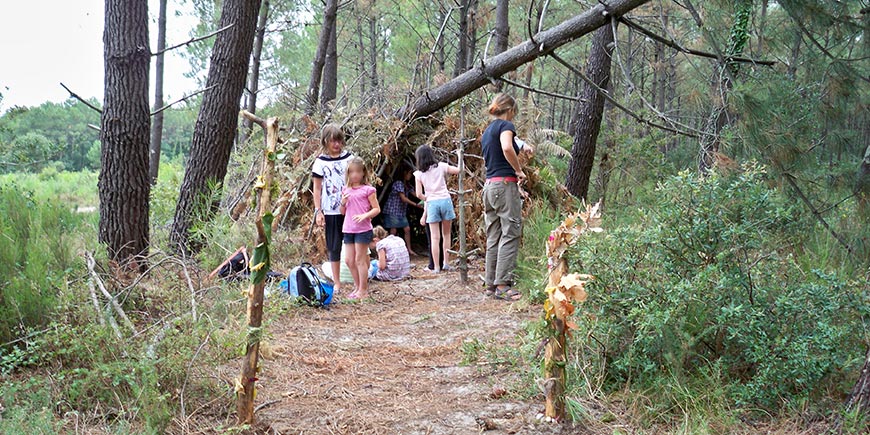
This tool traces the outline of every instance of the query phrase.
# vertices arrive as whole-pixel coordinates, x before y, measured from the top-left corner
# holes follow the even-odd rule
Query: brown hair
[[[363,159],[359,157],[353,157],[347,164],[346,178],[345,182],[349,187],[350,183],[350,169],[355,166],[362,168],[363,175],[362,184],[368,184],[369,174],[367,167]]]
[[[335,124],[328,124],[324,126],[321,132],[321,145],[324,150],[326,149],[328,144],[333,141],[339,141],[343,143],[345,142],[345,135],[341,127]]]
[[[504,93],[499,93],[493,100],[488,109],[489,114],[493,116],[501,116],[513,111],[516,115],[517,109],[517,103],[513,97]]]
[[[373,228],[373,233],[375,238],[382,240],[388,237],[388,232],[381,226],[377,226]]]

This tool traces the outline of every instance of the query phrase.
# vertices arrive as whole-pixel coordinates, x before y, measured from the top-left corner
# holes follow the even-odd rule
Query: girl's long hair
[[[350,178],[351,168],[356,167],[360,168],[362,170],[363,176],[361,183],[363,185],[368,184],[369,176],[368,170],[363,159],[359,157],[353,157],[348,163],[347,167],[345,184],[349,187],[351,182]]]
[[[336,140],[343,143],[345,142],[345,135],[341,127],[336,124],[329,124],[324,126],[321,132],[321,146],[324,153],[326,153],[328,144],[333,141]]]
[[[433,167],[438,165],[439,162],[436,158],[432,149],[429,145],[422,145],[415,150],[416,163],[417,169],[423,172],[427,171]]]

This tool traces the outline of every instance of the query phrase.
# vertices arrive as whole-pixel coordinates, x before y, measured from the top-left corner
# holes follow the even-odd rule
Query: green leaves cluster
[[[588,286],[589,298],[582,308],[589,313],[580,329],[590,330],[588,349],[602,349],[600,354],[608,383],[617,390],[627,382],[647,387],[668,379],[687,384],[700,377],[716,372],[734,405],[774,408],[805,398],[816,397],[835,384],[862,356],[867,343],[868,290],[845,280],[833,272],[804,268],[795,260],[810,232],[790,201],[769,185],[763,168],[749,164],[732,176],[714,175],[704,180],[684,172],[658,185],[655,206],[643,210],[643,221],[631,227],[615,228],[575,246],[572,269],[595,271],[597,280]]]

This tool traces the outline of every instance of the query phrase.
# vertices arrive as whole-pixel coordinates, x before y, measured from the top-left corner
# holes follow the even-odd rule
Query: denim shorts
[[[426,202],[426,208],[427,216],[426,223],[434,223],[448,220],[452,220],[456,218],[452,201],[451,199],[447,198],[445,199],[440,199]]]
[[[368,245],[373,239],[373,233],[372,229],[362,233],[344,233],[343,238],[344,244],[363,244]]]
[[[390,229],[395,228],[404,228],[409,227],[409,222],[407,216],[401,215],[394,215],[384,214],[384,228]]]

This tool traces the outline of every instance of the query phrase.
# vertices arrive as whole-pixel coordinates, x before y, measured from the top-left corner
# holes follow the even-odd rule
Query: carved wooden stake
[[[564,415],[564,403],[566,353],[566,337],[567,329],[564,321],[558,318],[552,318],[551,323],[556,335],[547,342],[545,349],[544,375],[545,379],[544,385],[546,402],[545,407],[545,416],[559,421]],[[560,257],[555,259],[555,266],[551,269],[548,280],[548,287],[557,287],[567,271],[567,261]]]
[[[256,223],[258,236],[256,246],[250,261],[251,285],[248,294],[247,315],[248,331],[247,336],[246,355],[243,361],[240,377],[236,379],[235,390],[237,397],[238,424],[252,424],[254,420],[254,401],[256,394],[255,383],[257,379],[260,339],[262,335],[262,322],[266,273],[270,270],[270,258],[269,245],[271,237],[273,216],[271,210],[271,187],[273,178],[279,127],[277,118],[262,119],[244,110],[241,115],[264,128],[266,135],[266,146],[261,174],[254,187],[255,193],[259,193],[258,217]]]

